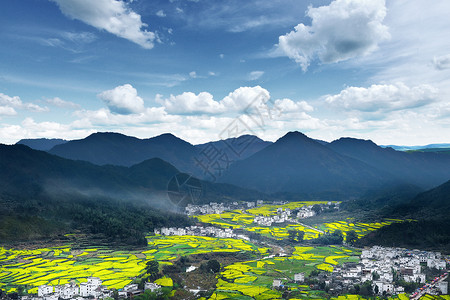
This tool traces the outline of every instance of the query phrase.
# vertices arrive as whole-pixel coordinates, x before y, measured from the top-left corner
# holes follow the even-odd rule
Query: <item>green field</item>
[[[35,293],[37,286],[45,284],[54,285],[62,285],[74,280],[79,283],[85,282],[89,276],[99,277],[107,287],[119,289],[132,282],[135,277],[143,274],[146,261],[152,259],[158,260],[161,265],[168,264],[182,256],[195,254],[215,252],[237,252],[246,251],[263,255],[267,253],[268,248],[261,248],[243,240],[188,236],[173,236],[169,237],[157,236],[148,237],[148,248],[141,251],[133,251],[129,252],[112,250],[105,247],[79,250],[72,249],[68,246],[30,250],[20,250],[0,248],[0,287],[8,292],[14,292],[19,285],[25,286],[30,293]]]

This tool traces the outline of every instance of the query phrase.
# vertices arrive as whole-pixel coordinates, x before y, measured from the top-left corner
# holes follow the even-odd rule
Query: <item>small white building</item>
[[[282,284],[282,280],[280,279],[274,279],[273,282],[273,288],[279,288]]]
[[[144,286],[144,290],[151,290],[151,292],[153,292],[161,288],[161,286],[155,283],[150,282],[146,282]]]
[[[130,284],[126,285],[123,289],[124,291],[129,292],[135,291],[138,290],[138,284]]]
[[[43,297],[45,296],[53,293],[53,286],[46,285],[42,285],[38,287],[38,297]]]
[[[448,294],[448,282],[446,281],[442,281],[440,282],[439,282],[438,286],[437,286],[440,291],[441,291],[441,293],[445,295]]]
[[[294,280],[297,282],[303,282],[305,277],[304,273],[297,273],[295,274],[294,275]]]
[[[43,299],[46,300],[57,300],[59,299],[58,295],[54,294],[48,294],[50,295],[45,295]]]

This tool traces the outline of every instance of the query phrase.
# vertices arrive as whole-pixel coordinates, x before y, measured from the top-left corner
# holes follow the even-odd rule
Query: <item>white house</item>
[[[281,279],[274,279],[273,282],[273,288],[277,288],[281,286],[282,284],[282,283]]]
[[[46,285],[42,285],[38,287],[38,297],[42,297],[53,293],[53,286]]]
[[[294,274],[294,280],[297,282],[303,282],[305,277],[304,278],[304,273],[298,273]]]
[[[153,292],[161,288],[161,286],[157,284],[149,282],[146,282],[144,286],[144,290],[151,290],[151,292]]]

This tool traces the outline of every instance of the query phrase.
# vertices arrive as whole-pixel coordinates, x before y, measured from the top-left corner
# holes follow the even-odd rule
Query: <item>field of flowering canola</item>
[[[272,283],[274,278],[288,278],[293,281],[295,273],[303,272],[307,275],[315,269],[325,270],[331,272],[333,269],[333,265],[357,261],[360,253],[345,247],[333,247],[295,247],[295,251],[290,256],[280,257],[266,257],[259,260],[254,260],[232,264],[225,267],[223,271],[218,275],[218,282],[215,293],[208,299],[245,299],[241,297],[248,297],[248,299],[281,299],[282,294],[272,288]],[[289,289],[307,295],[310,293],[309,287],[304,285],[294,284],[289,284]]]
[[[194,254],[214,252],[233,252],[248,251],[265,255],[269,248],[260,248],[246,241],[233,239],[223,239],[207,237],[187,236],[153,236],[148,238],[148,248],[141,251],[115,251],[105,248],[73,249],[69,246],[29,250],[20,250],[0,248],[0,288],[10,292],[15,291],[19,285],[26,286],[29,293],[36,293],[38,285],[62,285],[74,280],[79,283],[85,282],[89,276],[99,277],[107,287],[120,289],[131,282],[133,278],[138,276],[144,272],[146,261],[152,259],[158,260],[162,265],[167,264],[181,256]],[[169,278],[162,282],[168,286]]]

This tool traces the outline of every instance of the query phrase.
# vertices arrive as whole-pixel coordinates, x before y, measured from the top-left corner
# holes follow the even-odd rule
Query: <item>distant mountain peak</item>
[[[299,143],[299,142],[303,143],[308,142],[306,143],[316,144],[320,144],[299,131],[291,131],[286,134],[280,138],[275,142],[275,144],[294,143]]]
[[[370,139],[366,140],[364,139],[360,139],[348,137],[342,137],[337,140],[334,141],[330,144],[344,144],[363,145],[369,145],[379,147],[378,145],[371,140]]]

